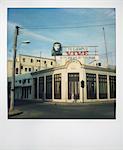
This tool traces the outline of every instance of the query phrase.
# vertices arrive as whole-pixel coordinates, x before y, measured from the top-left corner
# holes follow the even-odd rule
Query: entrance
[[[34,98],[37,99],[37,78],[33,78],[34,91]]]
[[[80,94],[79,93],[80,89],[79,91],[79,73],[68,73],[68,99],[79,99]]]

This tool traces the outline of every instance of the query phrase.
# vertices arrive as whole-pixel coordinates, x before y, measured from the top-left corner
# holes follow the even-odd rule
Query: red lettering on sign
[[[67,55],[70,56],[76,56],[74,55],[79,56],[87,56],[88,55],[88,51],[66,51]]]
[[[84,51],[84,55],[87,56],[88,55],[88,51]]]
[[[72,51],[72,52],[75,57],[76,52],[77,51]]]
[[[67,55],[70,56],[71,55],[71,51],[66,51]]]

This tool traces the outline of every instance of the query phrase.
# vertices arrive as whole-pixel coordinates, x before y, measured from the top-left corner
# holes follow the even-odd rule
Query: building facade
[[[79,46],[77,47],[73,47],[69,46],[71,47],[67,47],[66,51],[62,52],[62,55],[58,53],[60,51],[55,52],[55,48],[53,54],[52,59],[36,57],[24,55],[20,55],[17,59],[16,67],[15,74],[16,72],[15,85],[15,99],[26,100],[52,101],[53,102],[86,102],[93,101],[112,100],[116,100],[116,68],[102,67],[99,62],[97,58],[97,53],[95,50],[93,55],[88,55],[88,48],[86,47],[84,48]],[[10,95],[11,83],[11,76],[8,79],[8,95]],[[89,57],[94,59],[91,64],[86,61]],[[60,48],[59,43],[55,43],[59,49]],[[7,74],[12,74],[9,70]],[[89,46],[92,48],[94,46]]]
[[[102,67],[90,66],[82,64],[80,61],[76,60],[77,61],[67,61],[64,65],[46,69],[30,73],[16,77],[15,86],[15,97],[16,99],[31,100],[50,101],[57,102],[75,102],[73,101],[80,102],[98,101],[105,100],[116,100],[116,73],[114,69],[104,68]],[[84,83],[84,87],[82,88],[81,82],[83,81]]]
[[[54,67],[55,65],[55,60],[51,58],[38,57],[34,56],[25,55],[19,54],[19,56],[17,56],[16,61],[16,65],[15,74],[18,75],[27,73],[37,71],[48,68]],[[11,77],[12,75],[12,65],[13,61],[12,60],[8,60],[7,65],[7,71],[8,77]]]

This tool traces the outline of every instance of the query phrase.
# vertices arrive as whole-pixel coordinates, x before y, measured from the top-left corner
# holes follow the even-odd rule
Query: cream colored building
[[[16,61],[16,66],[15,73],[16,75],[23,74],[31,72],[38,71],[43,69],[50,68],[55,66],[55,62],[54,58],[48,58],[40,57],[25,55],[19,54],[19,56],[17,56]],[[8,60],[7,65],[7,71],[8,77],[11,77],[12,75],[12,65],[13,61],[12,60]]]
[[[73,101],[80,102],[96,101],[107,100],[115,100],[116,98],[116,73],[114,69],[100,67],[84,65],[80,61],[76,60],[77,61],[68,61],[64,64],[66,65],[57,66],[53,68],[50,68],[30,73],[24,75],[20,75],[16,77],[15,86],[15,98],[18,99],[46,101],[63,102],[75,102]],[[84,88],[81,87],[81,83],[82,79],[84,82]]]
[[[33,83],[33,87],[32,98],[35,99],[52,101],[63,102],[71,102],[75,101],[80,102],[99,100],[111,100],[109,99],[115,100],[116,98],[116,88],[115,90],[116,82],[115,70],[91,66],[87,66],[80,63],[82,62],[77,61],[71,62],[73,61],[67,61],[65,65],[42,71],[32,73]],[[81,87],[81,83],[82,79],[84,82],[84,88]]]
[[[55,102],[84,102],[93,101],[112,100],[116,100],[116,68],[108,68],[98,65],[98,60],[94,59],[93,63],[89,64],[86,63],[86,59],[90,56],[85,56],[75,55],[75,51],[72,51],[72,56],[66,56],[65,54],[61,56],[57,56],[53,57],[54,59],[35,57],[24,55],[20,55],[17,59],[16,69],[17,69],[15,81],[15,99],[26,100],[52,101]],[[11,76],[8,80],[8,96],[10,92]],[[76,51],[76,54],[84,54],[80,51]],[[11,68],[9,68],[8,74],[11,75]],[[71,52],[67,51],[69,55]]]

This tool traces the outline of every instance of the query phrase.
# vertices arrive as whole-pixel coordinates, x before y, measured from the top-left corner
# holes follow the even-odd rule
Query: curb
[[[10,111],[8,114],[8,118],[14,116],[22,114],[23,112],[19,110],[12,110],[14,111]]]

